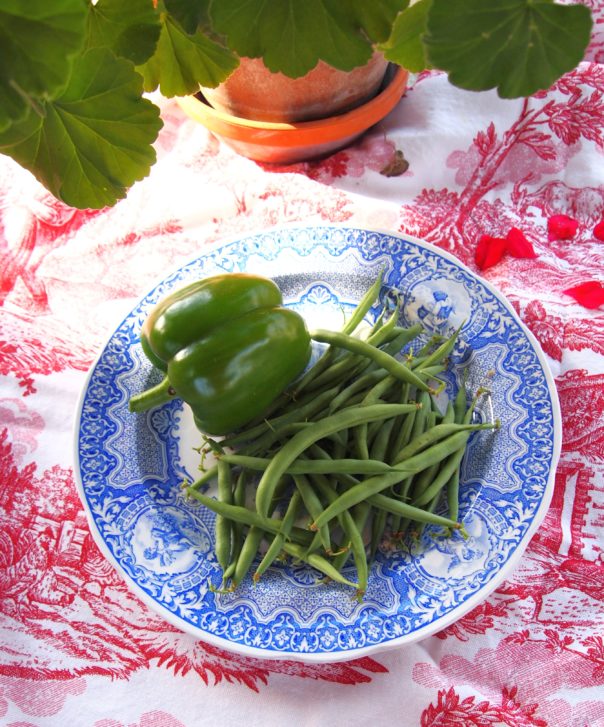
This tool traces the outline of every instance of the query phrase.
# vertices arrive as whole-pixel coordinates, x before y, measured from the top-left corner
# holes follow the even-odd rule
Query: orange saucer
[[[201,95],[178,98],[177,103],[189,117],[199,122],[238,153],[253,160],[268,163],[288,164],[319,157],[329,154],[347,145],[387,115],[397,104],[403,95],[407,86],[408,72],[400,67],[391,67],[387,73],[383,89],[368,102],[348,112],[325,119],[295,123],[277,123],[239,118],[217,110],[210,106]]]

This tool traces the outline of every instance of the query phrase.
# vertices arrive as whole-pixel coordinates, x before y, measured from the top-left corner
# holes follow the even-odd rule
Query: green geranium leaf
[[[162,125],[157,107],[142,97],[142,79],[130,62],[116,57],[110,50],[97,48],[87,51],[78,57],[68,86],[58,99],[43,103],[41,116],[32,110],[17,130],[16,125],[0,135],[0,152],[10,155],[22,166],[30,170],[49,191],[70,206],[81,208],[100,208],[111,205],[124,196],[131,184],[147,175],[156,158],[152,145]]]
[[[372,43],[386,40],[396,13],[407,5],[409,1],[393,0],[349,0],[345,4],[340,0],[240,0],[220,0],[212,4],[210,11],[214,29],[226,37],[229,46],[241,56],[262,57],[266,66],[274,72],[279,71],[293,78],[303,76],[321,60],[341,70],[349,70],[368,61],[373,51]]]
[[[387,41],[379,46],[387,59],[413,72],[419,72],[429,67],[422,41],[422,37],[426,29],[427,17],[433,0],[419,0],[418,2],[405,10],[398,15],[393,26],[391,35]]]
[[[582,5],[562,6],[548,0],[433,0],[428,18],[427,33],[424,39],[428,59],[434,66],[447,72],[451,83],[465,89],[480,91],[497,87],[500,97],[511,98],[528,96],[539,90],[549,88],[555,80],[575,67],[582,59],[590,37],[592,23],[589,9]]]
[[[170,14],[183,28],[189,35],[194,35],[200,26],[206,26],[208,22],[208,11],[211,0],[164,0],[165,8]]]
[[[363,32],[373,44],[386,41],[392,32],[392,27],[397,15],[409,5],[409,0],[373,0],[369,2],[365,0],[357,0],[350,3],[335,2],[331,6],[340,10],[346,15],[352,15]]]
[[[9,124],[26,116],[28,108],[35,99],[52,99],[66,86],[71,70],[73,56],[82,49],[87,11],[86,4],[80,0],[26,0],[0,0],[0,130],[6,129]]]
[[[161,34],[154,54],[139,70],[144,78],[144,87],[146,91],[152,91],[158,88],[165,97],[184,96],[198,92],[200,86],[215,87],[225,80],[238,65],[238,59],[227,49],[198,31],[193,35],[189,35],[170,16],[163,18]]]
[[[152,0],[128,0],[126,11],[123,0],[98,0],[97,4],[90,4],[88,27],[87,48],[107,46],[117,54],[137,64],[143,63],[153,54],[160,32],[159,18],[153,6]]]

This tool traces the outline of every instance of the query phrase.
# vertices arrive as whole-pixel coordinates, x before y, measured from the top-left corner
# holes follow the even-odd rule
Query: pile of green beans
[[[216,513],[216,556],[223,575],[218,591],[233,591],[257,563],[252,575],[254,583],[279,559],[290,558],[314,567],[324,579],[354,588],[359,599],[366,591],[371,562],[385,539],[397,543],[408,533],[418,536],[428,523],[451,531],[464,529],[459,521],[459,471],[469,438],[475,430],[496,428],[498,423],[472,423],[476,397],[468,404],[464,385],[442,413],[434,397],[446,386],[439,376],[446,368],[460,331],[444,339],[434,335],[427,341],[422,325],[399,326],[400,306],[384,307],[370,330],[361,338],[359,328],[380,297],[382,275],[367,292],[341,331],[314,330],[311,339],[325,346],[322,355],[288,391],[278,397],[264,417],[220,441],[206,438],[205,451],[214,453],[216,461],[195,483],[186,483],[186,493]],[[343,575],[343,568],[352,560],[358,580],[354,583]],[[203,492],[213,479],[217,480],[217,498]],[[435,511],[443,496],[449,508],[446,517]]]

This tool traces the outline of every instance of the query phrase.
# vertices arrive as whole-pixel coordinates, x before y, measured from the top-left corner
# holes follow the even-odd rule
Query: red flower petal
[[[586,308],[591,309],[596,309],[604,305],[604,285],[598,281],[589,281],[565,290],[563,292],[569,295]]]
[[[505,252],[506,246],[506,240],[503,238],[498,238],[487,235],[482,235],[477,244],[475,252],[475,260],[476,264],[480,270],[485,270],[497,264],[502,258]]]
[[[595,227],[593,231],[593,234],[595,238],[601,241],[604,241],[604,219],[602,219]]]
[[[547,225],[549,236],[549,240],[562,240],[571,239],[576,233],[578,226],[578,222],[574,219],[566,215],[561,214],[559,215],[554,215],[548,219]]]
[[[513,256],[517,258],[536,258],[537,256],[532,244],[526,237],[522,231],[518,228],[512,227],[509,231],[506,237],[506,250]]]

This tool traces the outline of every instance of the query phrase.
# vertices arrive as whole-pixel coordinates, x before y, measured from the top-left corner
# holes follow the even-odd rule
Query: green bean
[[[439,374],[446,370],[447,367],[443,364],[439,364],[424,368],[425,367],[421,367],[416,370],[417,374],[425,380],[429,380],[431,379],[439,381],[441,380],[437,378]]]
[[[196,490],[207,484],[218,475],[218,469],[217,465],[213,465],[212,467],[208,469],[196,480],[192,483],[186,486],[188,490]]]
[[[441,490],[451,477],[458,471],[465,452],[466,444],[473,431],[483,429],[497,429],[499,426],[499,420],[491,423],[472,425],[469,424],[479,397],[483,392],[479,390],[468,407],[463,419],[463,424],[459,427],[467,427],[465,439],[461,448],[457,452],[451,453],[451,455],[444,463],[437,477],[425,488],[421,488],[417,494],[414,493],[414,504],[421,505],[425,505],[431,501]]]
[[[416,415],[419,410],[415,410],[407,414],[397,417],[387,451],[386,460],[391,464],[394,460],[397,453],[408,443]],[[405,384],[401,391],[401,403],[409,400],[410,384]]]
[[[260,578],[273,563],[280,553],[286,540],[290,533],[297,515],[301,499],[299,491],[294,491],[291,498],[283,518],[280,532],[274,535],[273,539],[257,568],[253,576],[253,581],[257,582]]]
[[[453,404],[450,401],[447,405],[445,412],[440,423],[441,424],[449,424],[455,422],[455,412]]]
[[[434,345],[443,341],[443,336],[439,334],[434,333],[428,340],[412,357],[416,365],[425,361],[432,350]]]
[[[457,520],[459,516],[459,495],[460,473],[460,469],[458,466],[449,479],[446,485],[447,499],[448,510],[450,518],[454,520]]]
[[[432,406],[432,400],[430,396],[427,392],[419,392],[418,402],[423,406],[416,413],[413,420],[409,437],[410,441],[414,441],[426,431],[427,418]],[[409,476],[403,481],[397,484],[393,489],[393,495],[402,501],[406,501],[413,480],[413,476]],[[408,523],[402,523],[397,519],[393,524],[393,529],[404,531]],[[396,464],[396,455],[393,462]]]
[[[332,451],[331,455],[333,459],[344,459],[348,451],[349,436],[350,430],[346,429],[338,432],[338,437],[332,440]],[[319,447],[319,445],[315,443],[308,449],[314,451],[315,447]]]
[[[409,492],[415,493],[423,491],[429,482],[431,482],[442,464],[438,461],[434,461],[421,471],[415,474],[410,483],[407,483],[405,487],[405,500],[407,500]],[[434,429],[437,416],[434,402],[432,402],[432,411],[428,412],[426,418],[424,435]],[[410,457],[406,457],[402,462]]]
[[[305,562],[321,572],[332,580],[341,584],[353,587],[356,591],[358,587],[358,583],[354,583],[343,577],[333,566],[329,561],[315,553],[306,554],[303,548],[299,544],[286,541],[283,546],[284,551],[299,561]]]
[[[380,510],[372,517],[370,549],[369,556],[370,563],[374,560],[381,541],[382,541],[384,535],[387,517],[387,512],[384,510]]]
[[[362,297],[349,319],[342,329],[344,333],[350,334],[360,325],[378,297],[383,282],[384,271],[382,270],[375,281]]]
[[[232,580],[234,589],[238,586],[249,572],[251,565],[257,554],[261,542],[264,536],[264,530],[257,526],[252,526],[248,531],[236,563],[235,571]]]
[[[300,494],[307,511],[312,519],[316,519],[323,510],[323,506],[319,498],[307,478],[303,475],[294,475],[293,477],[296,487]],[[331,553],[331,540],[328,525],[326,524],[318,529],[320,534],[321,543],[326,553]]]
[[[393,418],[385,422],[380,428],[377,434],[371,443],[369,454],[369,458],[374,461],[382,461],[386,463],[388,445],[392,431],[396,423],[396,419]]]
[[[295,475],[314,474],[332,474],[336,469],[338,473],[357,474],[375,474],[384,473],[392,470],[392,466],[378,460],[340,459],[328,457],[330,459],[305,459],[299,458],[293,461],[285,470],[285,474]],[[233,454],[224,456],[221,460],[231,465],[243,467],[251,470],[265,472],[273,459],[266,457],[257,457]]]
[[[467,368],[464,373],[454,400],[452,404],[453,414],[454,421],[461,424],[469,422],[473,408],[473,404],[468,408],[467,403],[465,384]],[[446,488],[447,503],[449,515],[453,520],[458,520],[459,516],[459,495],[460,473],[459,465],[454,471],[445,486]],[[470,413],[466,422],[466,412]]]
[[[367,339],[367,343],[375,347],[379,347],[385,343],[391,341],[398,336],[401,332],[400,328],[396,325],[399,315],[399,311],[397,306],[391,314],[386,322],[380,327],[369,335]]]
[[[296,401],[296,408],[290,410],[280,409],[278,415],[272,418],[266,416],[259,422],[240,429],[233,433],[227,435],[222,441],[223,448],[228,447],[230,448],[257,438],[265,434],[267,430],[273,431],[281,425],[298,419],[297,413],[307,405],[311,405],[311,415],[314,413],[312,405],[316,401],[316,396],[308,396],[304,398]],[[306,411],[302,411],[301,418],[307,417]]]
[[[215,521],[215,551],[218,563],[224,575],[230,562],[232,543],[232,522],[223,516],[217,513]],[[232,490],[231,471],[230,467],[226,462],[218,461],[218,497],[223,503],[231,504],[233,496]]]
[[[369,459],[368,438],[368,427],[367,423],[363,423],[354,428],[353,433],[353,437],[355,445],[355,450],[359,459]],[[397,380],[391,375],[387,375],[372,387],[363,398],[361,404],[364,405],[372,404],[379,400],[382,396],[393,384]],[[378,421],[380,427],[383,423]]]
[[[220,588],[214,589],[210,587],[211,590],[220,593],[230,592],[234,590],[234,586],[227,587],[227,582],[233,577],[237,563],[243,539],[237,550],[233,552],[233,556],[230,561],[229,564],[223,574],[222,581]]]
[[[419,488],[418,494],[414,494],[412,505],[419,507],[428,504],[441,490],[459,466],[464,455],[465,451],[465,446],[470,434],[468,432],[467,435],[460,445],[460,449],[447,459],[438,473],[430,482],[428,486]]]
[[[231,521],[232,537],[232,546],[229,564],[223,573],[222,584],[218,592],[231,591],[235,587],[226,588],[227,581],[232,578],[243,543],[243,537],[244,527],[242,523],[235,521]],[[233,493],[232,500],[234,505],[244,506],[247,475],[246,471],[241,471],[238,476]]]
[[[345,511],[351,514],[358,538],[355,535],[355,545],[359,550],[357,558],[353,557],[354,560],[360,562],[362,570],[368,567],[364,541],[362,536],[365,525],[371,511],[371,507],[366,501],[353,508],[354,516],[351,511]],[[341,571],[353,554],[352,549],[352,538],[350,549],[341,552],[334,557],[332,562],[335,568]],[[361,578],[359,575],[359,588],[361,585]]]
[[[441,364],[450,354],[453,350],[462,328],[463,324],[461,324],[458,329],[435,350],[426,357],[423,361],[412,368],[418,367],[424,369],[432,366],[436,364]]]
[[[312,382],[311,391],[317,391],[335,381],[343,384],[358,377],[372,366],[373,362],[365,357],[330,346],[327,350],[332,352],[340,351],[345,353],[327,368]],[[402,346],[404,341],[408,340],[418,334],[413,330],[403,329],[395,325],[398,313],[396,310],[384,325],[378,325],[379,318],[367,339],[368,344],[376,347],[384,345],[386,351],[393,347],[397,353]]]
[[[441,462],[435,462],[420,472],[415,475],[407,492],[412,494],[408,498],[415,504],[415,499],[419,494],[424,492],[429,485],[433,482],[441,467]],[[466,445],[462,444],[462,448]]]
[[[467,407],[467,402],[465,384],[466,373],[464,373],[462,380],[460,384],[453,404],[454,410],[454,420],[459,423],[463,423]]]
[[[257,527],[263,531],[275,534],[281,532],[282,521],[279,519],[260,515],[255,511],[243,506],[229,505],[207,496],[195,490],[188,488],[186,492],[192,496],[209,509],[226,517],[232,520],[237,521],[249,526]],[[313,536],[308,531],[298,527],[293,527],[290,533],[291,539],[299,544],[308,544]]]
[[[398,329],[396,337],[385,345],[383,345],[383,350],[387,353],[393,356],[400,353],[404,347],[420,335],[424,329],[420,324],[416,324],[408,328],[402,328]],[[368,342],[373,343],[370,339]]]
[[[312,553],[317,553],[321,548],[324,552],[321,533],[317,531],[307,547],[304,552],[305,556],[306,557]]]
[[[461,458],[458,463],[446,484],[447,497],[447,501],[450,517],[457,520],[459,516],[459,494],[460,478]],[[460,385],[453,406],[456,420],[466,424],[470,421],[477,401],[477,396],[467,407],[465,385],[466,374],[465,372]],[[493,428],[497,429],[500,425],[498,419],[493,423]]]
[[[475,424],[460,424],[453,422],[444,422],[428,428],[421,434],[407,444],[397,455],[394,461],[395,465],[401,463],[418,452],[457,432],[470,431],[470,432],[485,429],[493,429],[496,425],[491,423]]]
[[[338,392],[338,387],[333,387],[318,395],[310,395],[307,400],[296,410],[284,413],[272,420],[266,420],[250,429],[242,431],[223,440],[223,446],[231,447],[236,444],[250,440],[254,440],[253,449],[265,448],[271,444],[270,438],[276,436],[281,428],[295,421],[303,421],[313,417],[330,403]],[[263,440],[259,438],[264,435]]]
[[[350,547],[357,572],[357,577],[358,581],[357,588],[357,595],[360,599],[364,595],[367,589],[369,573],[368,563],[361,531],[355,522],[350,512],[346,511],[344,515],[345,531],[350,541]]]
[[[249,478],[248,473],[242,470],[238,475],[233,494],[233,504],[241,507],[245,506],[248,483]],[[237,557],[241,549],[243,541],[243,535],[244,525],[239,522],[233,521],[233,546],[232,561]]]
[[[369,366],[370,362],[352,354],[347,354],[337,360],[317,377],[307,389],[311,393],[315,393],[336,382],[340,385],[352,380],[361,375]]]
[[[394,463],[395,454],[406,445],[409,439],[417,411],[397,417],[394,421],[386,443],[386,448],[381,459],[390,464]],[[403,402],[408,401],[410,394],[411,388],[409,384],[405,383],[401,388],[399,401]],[[393,532],[398,531],[400,523],[400,516],[396,515],[391,515],[391,528]],[[393,486],[393,495],[400,485]]]
[[[311,525],[312,530],[318,529],[341,512],[399,482],[408,476],[421,471],[435,462],[444,460],[449,454],[458,450],[465,440],[466,432],[459,432],[417,454],[405,462],[395,466],[391,472],[375,476],[361,482],[342,493],[335,502],[331,503]]]
[[[350,547],[357,570],[358,585],[357,594],[360,597],[364,594],[367,588],[368,578],[368,564],[361,532],[354,519],[349,511],[344,511],[340,517],[341,526],[350,544]],[[337,499],[337,493],[324,476],[317,476],[314,480],[316,485],[321,492],[325,500],[330,503]],[[346,553],[349,549],[345,549],[342,553]]]
[[[377,383],[384,377],[385,373],[383,369],[378,369],[365,373],[339,392],[333,399],[329,406],[329,414],[333,413],[338,410],[356,394],[363,391]]]
[[[424,509],[428,513],[434,513],[438,504],[440,500],[440,492],[432,499]],[[420,522],[416,527],[414,532],[414,536],[416,539],[420,539],[427,524],[426,522]]]
[[[461,524],[451,519],[428,511],[382,494],[378,493],[368,498],[369,504],[413,521],[430,523],[457,530],[462,528]]]
[[[459,468],[466,450],[465,446],[473,431],[469,429],[466,433],[466,438],[458,452],[452,453],[450,457],[446,460],[438,474],[429,485],[414,497],[414,504],[419,506],[427,504],[431,499],[437,495]],[[479,424],[474,425],[475,429],[494,429],[498,427],[498,422],[495,423]]]
[[[376,404],[347,409],[325,418],[300,431],[292,437],[272,459],[261,478],[256,491],[256,509],[260,515],[266,515],[277,479],[282,475],[296,458],[312,444],[328,435],[361,423],[397,415],[413,409],[415,404],[398,405],[384,404]]]
[[[409,383],[424,391],[435,392],[424,381],[400,361],[379,349],[359,339],[336,332],[321,329],[317,329],[310,332],[311,338],[317,341],[330,343],[330,344],[350,351],[365,356],[376,363],[387,371],[401,380]]]

